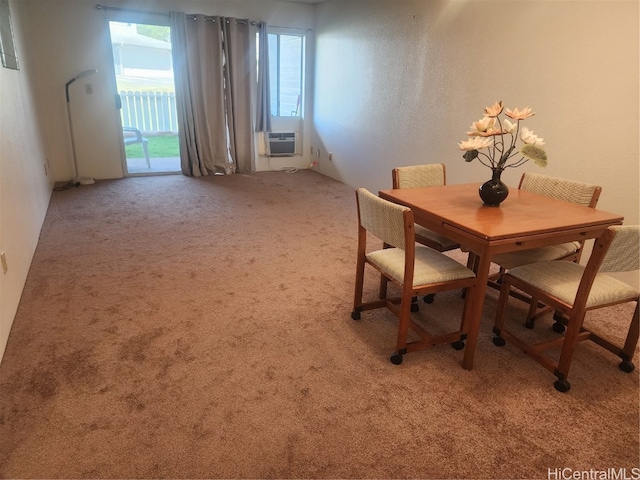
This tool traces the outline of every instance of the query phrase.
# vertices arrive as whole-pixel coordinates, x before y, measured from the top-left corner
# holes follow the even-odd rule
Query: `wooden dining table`
[[[579,205],[514,188],[510,189],[508,197],[499,207],[484,206],[478,194],[479,183],[467,184],[455,184],[433,187],[380,190],[379,197],[411,208],[416,223],[453,240],[478,256],[477,285],[467,294],[472,295],[468,318],[464,320],[468,328],[467,339],[462,365],[464,369],[472,370],[492,257],[496,254],[595,238],[599,237],[609,226],[622,223],[624,216]]]

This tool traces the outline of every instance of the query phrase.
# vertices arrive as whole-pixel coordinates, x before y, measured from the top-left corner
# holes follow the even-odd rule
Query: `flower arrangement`
[[[539,167],[547,167],[547,153],[541,148],[545,142],[526,127],[520,127],[520,122],[534,115],[531,108],[527,107],[522,110],[517,109],[511,110],[506,108],[506,116],[515,121],[514,123],[508,119],[500,120],[500,115],[504,109],[502,100],[484,109],[484,118],[471,125],[470,130],[467,134],[469,139],[458,144],[459,148],[465,152],[464,157],[467,163],[477,158],[482,164],[490,168],[495,172],[500,172],[509,167],[515,168],[532,159]],[[516,145],[518,138],[524,143],[516,150]],[[518,154],[520,158],[513,160]]]

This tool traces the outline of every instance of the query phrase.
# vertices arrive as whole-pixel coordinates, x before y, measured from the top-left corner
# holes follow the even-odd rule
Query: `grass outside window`
[[[180,156],[179,149],[179,141],[177,135],[162,135],[154,136],[143,134],[144,137],[148,139],[149,156],[152,158],[171,158]],[[143,152],[141,143],[125,146],[126,158],[143,158]]]

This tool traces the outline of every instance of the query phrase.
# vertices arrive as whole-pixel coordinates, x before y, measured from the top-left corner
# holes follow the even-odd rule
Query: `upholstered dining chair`
[[[601,192],[600,186],[529,172],[525,172],[521,178],[518,188],[524,190],[584,206],[595,208]],[[585,242],[581,241],[500,254],[493,256],[492,262],[499,266],[499,271],[489,278],[488,286],[501,290],[501,279],[505,272],[516,267],[541,261],[558,260],[566,260],[574,262],[579,262],[583,251]],[[526,321],[527,328],[533,328],[537,316],[532,316]],[[474,254],[470,253],[468,267],[473,269],[473,263],[477,260]],[[513,290],[512,295],[523,300],[530,300]],[[563,328],[561,323],[557,322],[553,327],[561,333]],[[539,315],[545,314],[544,310]]]
[[[441,186],[446,184],[446,169],[444,164],[422,164],[417,165],[393,168],[392,173],[392,188],[396,189]],[[436,233],[416,223],[415,228],[415,237],[417,242],[441,252],[453,250],[460,248],[458,243],[446,237]],[[432,303],[434,300],[434,295],[426,295],[423,300],[427,303]]]
[[[548,176],[530,172],[526,172],[522,175],[518,189],[524,190],[588,207],[595,208],[601,193],[601,187],[595,185]],[[493,257],[493,262],[507,270],[514,267],[540,261],[563,259],[578,262],[581,256],[584,245],[583,241],[519,251],[510,253],[498,254]]]
[[[626,272],[640,269],[640,226],[611,226],[596,241],[586,266],[566,261],[543,261],[513,268],[504,273],[497,309],[493,341],[496,346],[504,346],[505,340],[514,344],[558,377],[553,386],[559,391],[566,392],[571,388],[567,378],[575,349],[578,342],[590,340],[603,347],[621,358],[620,369],[630,373],[635,367],[632,361],[639,337],[639,315],[638,304],[640,292],[635,288],[605,272]],[[566,327],[564,335],[545,342],[530,344],[505,327],[506,309],[512,286],[532,296],[531,309],[540,301],[561,314]],[[591,311],[627,302],[636,302],[635,310],[623,346],[616,345],[601,333],[597,334],[584,326],[585,315]],[[558,361],[545,353],[554,347],[561,347]]]
[[[363,188],[358,188],[356,193],[358,216],[358,240],[354,306],[351,316],[353,320],[360,320],[362,311],[386,307],[399,318],[399,324],[395,351],[390,359],[393,364],[401,364],[406,353],[424,349],[438,344],[451,343],[457,349],[463,349],[467,331],[467,313],[469,309],[469,300],[465,301],[461,324],[458,329],[450,333],[432,336],[411,319],[411,299],[415,296],[463,288],[472,288],[476,280],[474,272],[442,253],[428,247],[415,244],[414,219],[411,209],[388,201],[378,197]],[[387,288],[380,292],[379,299],[363,303],[363,293],[365,270],[366,264],[378,271],[384,278],[400,287],[401,293],[399,297],[388,298]],[[367,247],[368,234],[382,241],[382,248],[370,251]],[[409,327],[419,336],[419,340],[408,342]]]
[[[416,188],[438,186],[442,186],[446,184],[446,170],[444,164],[427,164],[423,165],[419,165],[393,168],[392,173],[392,185],[393,189]],[[438,234],[420,225],[415,225],[415,236],[417,242],[441,252],[457,249],[460,245],[448,238]]]

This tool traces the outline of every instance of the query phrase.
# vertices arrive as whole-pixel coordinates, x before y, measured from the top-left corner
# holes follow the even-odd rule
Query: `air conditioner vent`
[[[292,156],[296,154],[297,150],[297,146],[298,136],[297,132],[269,132],[267,139],[267,151],[269,156]]]

